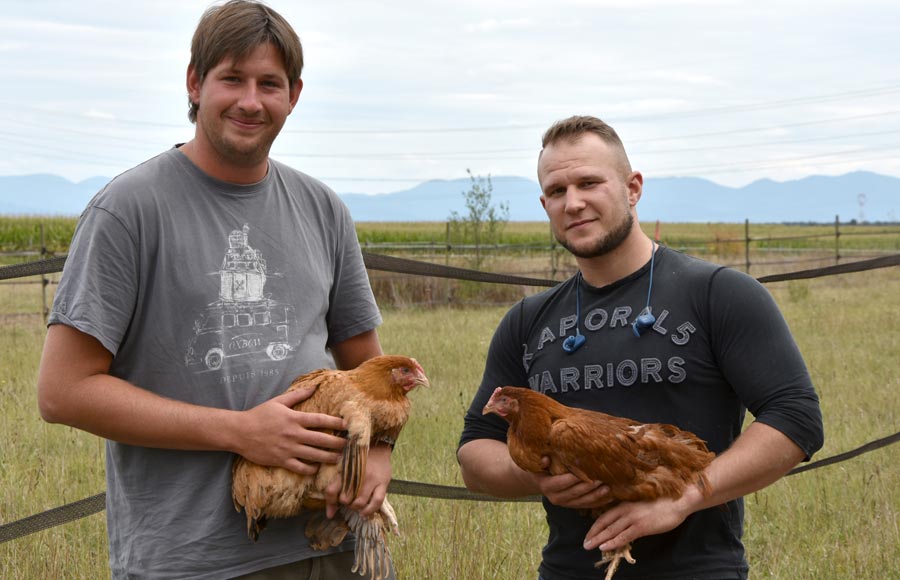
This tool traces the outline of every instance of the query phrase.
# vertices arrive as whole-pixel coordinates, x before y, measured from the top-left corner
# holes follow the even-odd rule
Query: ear
[[[187,70],[186,79],[186,84],[189,97],[194,104],[198,103],[200,98],[201,80],[192,65],[189,65]]]
[[[298,101],[301,92],[303,87],[303,83],[302,79],[298,79],[295,84],[291,88],[289,94],[290,102],[290,112],[292,112]]]
[[[635,171],[629,175],[626,183],[628,190],[628,195],[629,205],[632,207],[636,206],[642,195],[643,176],[640,172]]]

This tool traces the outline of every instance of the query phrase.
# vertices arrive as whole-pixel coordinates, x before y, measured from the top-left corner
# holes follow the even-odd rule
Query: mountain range
[[[900,216],[900,178],[862,171],[836,176],[814,176],[784,182],[762,179],[741,187],[727,187],[702,178],[674,177],[645,179],[643,196],[637,207],[641,221],[684,222],[741,222],[747,219],[755,223],[804,222],[831,223],[838,215],[841,221],[896,222]],[[375,195],[338,192],[357,221],[445,221],[453,211],[466,216],[464,192],[472,185],[468,177],[454,180],[430,180],[405,190]],[[0,215],[78,215],[93,195],[107,183],[110,178],[96,177],[75,183],[56,175],[37,174],[18,176],[0,176]],[[539,202],[540,190],[535,180],[515,176],[491,176],[492,204],[507,203],[510,221],[541,221],[547,219]]]

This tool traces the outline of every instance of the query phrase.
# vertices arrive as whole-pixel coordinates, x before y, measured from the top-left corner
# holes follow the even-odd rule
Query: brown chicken
[[[680,497],[688,485],[697,484],[706,496],[710,493],[709,483],[702,470],[715,458],[703,441],[691,433],[667,424],[642,424],[632,420],[593,411],[565,406],[549,397],[526,388],[504,387],[496,389],[483,410],[484,414],[495,413],[509,422],[508,447],[511,458],[523,470],[554,475],[571,473],[586,482],[599,481],[610,487],[610,503],[590,511],[593,518],[616,503]],[[595,566],[609,564],[605,578],[610,580],[623,559],[634,564],[629,545],[602,556]]]
[[[293,381],[288,391],[312,385],[317,386],[313,395],[293,407],[299,411],[330,414],[345,419],[347,444],[339,464],[322,464],[316,475],[303,475],[278,467],[261,466],[238,456],[233,465],[232,497],[237,510],[246,512],[248,536],[255,542],[269,518],[283,518],[295,516],[305,509],[321,510],[307,523],[306,534],[315,549],[321,550],[338,545],[351,530],[357,538],[353,571],[376,580],[384,578],[390,570],[390,555],[385,542],[385,532],[399,533],[395,512],[386,499],[380,510],[369,519],[363,518],[356,512],[342,505],[337,516],[329,520],[324,513],[324,490],[336,479],[341,479],[341,492],[356,497],[363,482],[369,449],[377,440],[394,442],[409,417],[410,402],[406,395],[416,387],[429,384],[422,368],[414,359],[401,356],[379,356],[366,361],[353,370],[343,371],[321,369],[299,377]]]

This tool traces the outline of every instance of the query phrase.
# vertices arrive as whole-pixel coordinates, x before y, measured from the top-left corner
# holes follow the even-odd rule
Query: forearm
[[[460,448],[457,454],[466,487],[473,491],[508,498],[522,497],[541,493],[535,478],[530,474],[517,466],[510,457],[506,444],[499,441],[487,439],[479,439],[468,442]]]
[[[688,498],[693,504],[691,511],[696,511],[721,504],[764,488],[781,478],[805,457],[805,453],[786,436],[779,431],[763,423],[754,422],[742,433],[729,449],[722,453],[711,463],[706,472],[709,482],[709,495],[703,498],[697,489],[689,490]]]
[[[240,413],[230,410],[199,406],[163,397],[101,372],[69,384],[50,386],[43,383],[38,388],[53,391],[53,396],[44,398],[41,405],[42,416],[49,422],[65,424],[120,443],[149,447],[190,450],[237,451],[241,438],[235,436]]]

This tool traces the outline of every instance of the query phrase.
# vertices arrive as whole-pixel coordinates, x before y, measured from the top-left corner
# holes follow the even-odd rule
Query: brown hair
[[[261,2],[254,0],[230,0],[223,4],[211,7],[201,17],[192,39],[190,64],[201,83],[209,72],[226,58],[240,60],[248,56],[261,44],[270,43],[278,49],[284,61],[286,73],[292,87],[300,78],[303,65],[302,45],[295,31],[282,16]],[[192,123],[196,121],[198,105],[189,98],[189,118]]]
[[[591,116],[580,116],[576,115],[556,122],[546,130],[542,137],[542,150],[548,146],[562,141],[577,142],[584,134],[591,133],[597,135],[606,143],[620,152],[624,166],[625,173],[630,173],[631,167],[623,143],[615,130],[609,125],[598,118]]]

